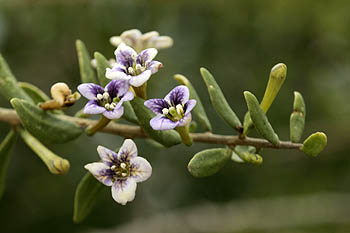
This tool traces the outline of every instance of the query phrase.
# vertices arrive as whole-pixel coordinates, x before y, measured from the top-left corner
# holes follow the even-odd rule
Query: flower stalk
[[[103,115],[102,114],[100,119],[97,123],[86,128],[86,134],[89,136],[93,136],[96,132],[101,130],[109,124],[111,120],[107,118]]]
[[[175,128],[178,133],[180,134],[182,142],[186,145],[189,146],[191,146],[193,142],[193,140],[189,132],[189,124],[188,124],[184,126],[180,126]]]

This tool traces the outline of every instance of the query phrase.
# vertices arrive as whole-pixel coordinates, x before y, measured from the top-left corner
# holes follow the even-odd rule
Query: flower
[[[122,43],[118,47],[115,51],[116,60],[116,64],[113,65],[112,69],[108,68],[106,70],[106,77],[110,79],[121,80],[128,80],[130,85],[137,87],[141,86],[150,78],[152,74],[157,73],[158,69],[162,67],[162,63],[157,61],[153,61],[153,59],[158,53],[157,49],[153,48],[146,49],[137,54],[134,49]]]
[[[165,130],[174,129],[175,127],[184,126],[188,124],[192,120],[191,114],[191,110],[196,106],[196,100],[193,99],[189,100],[189,91],[187,87],[182,85],[176,87],[163,99],[152,99],[145,101],[144,105],[153,111],[157,115],[151,119],[150,123],[151,127],[155,130]]]
[[[103,114],[106,118],[110,119],[114,119],[119,118],[123,115],[124,109],[122,105],[124,101],[129,101],[134,98],[134,94],[129,91],[129,86],[127,82],[120,80],[113,80],[107,84],[105,88],[93,83],[88,83],[80,84],[78,87],[79,92],[86,98],[90,100],[85,106],[84,113],[89,114]]]
[[[159,36],[159,33],[156,31],[151,31],[143,34],[137,29],[133,29],[125,31],[119,36],[114,36],[110,38],[110,42],[113,46],[117,47],[122,43],[124,43],[129,46],[133,47],[136,51],[140,51],[147,48],[151,48],[162,49],[171,47],[173,44],[173,40],[171,37],[167,36]]]
[[[142,182],[148,179],[152,173],[152,168],[148,161],[141,157],[137,156],[137,148],[132,139],[126,139],[123,144],[118,153],[117,153],[102,146],[98,146],[97,149],[102,162],[96,162],[85,165],[85,168],[100,182],[107,186],[111,186],[112,190],[112,196],[115,201],[123,205],[131,201],[135,198],[135,193],[138,182]]]

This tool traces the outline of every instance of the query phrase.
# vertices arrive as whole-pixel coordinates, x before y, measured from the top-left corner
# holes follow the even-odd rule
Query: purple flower
[[[187,125],[191,121],[192,117],[190,111],[194,108],[196,104],[196,100],[193,99],[189,100],[189,91],[187,87],[182,85],[176,87],[163,99],[152,99],[145,101],[144,105],[153,111],[156,115],[150,122],[151,127],[155,130],[165,130],[174,129],[175,127]]]
[[[115,201],[123,205],[133,200],[135,196],[136,187],[138,182],[142,182],[148,179],[152,173],[152,168],[148,161],[141,157],[137,156],[137,148],[132,139],[126,139],[123,144],[118,153],[117,153],[102,146],[98,146],[97,149],[102,162],[96,162],[85,165],[85,168],[99,181],[105,185],[112,187],[112,196]]]
[[[118,47],[115,52],[116,60],[116,64],[113,65],[112,69],[108,68],[106,70],[106,77],[110,79],[121,80],[128,80],[129,84],[135,87],[140,87],[150,78],[152,74],[156,73],[161,66],[162,68],[162,63],[153,60],[158,53],[157,49],[153,48],[146,49],[137,54],[134,49],[122,43]]]
[[[85,106],[84,113],[89,114],[103,114],[106,118],[110,119],[114,119],[119,118],[123,115],[124,109],[122,105],[124,101],[129,101],[134,98],[134,94],[129,91],[129,85],[126,81],[118,80],[113,80],[107,84],[105,88],[93,83],[88,83],[80,84],[78,87],[79,92],[86,98],[90,100]]]

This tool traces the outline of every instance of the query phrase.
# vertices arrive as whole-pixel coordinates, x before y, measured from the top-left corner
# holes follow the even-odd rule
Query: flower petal
[[[129,168],[131,169],[130,172],[131,177],[135,179],[136,182],[142,182],[146,180],[151,176],[152,172],[152,168],[149,162],[145,159],[141,157],[137,156],[138,157],[131,158],[130,163],[131,167]]]
[[[106,111],[107,110],[103,107],[102,107],[99,105],[97,100],[91,100],[85,105],[84,109],[84,113],[87,114],[100,114]]]
[[[109,166],[109,167],[116,163],[117,161],[117,153],[107,148],[102,146],[98,146],[97,149],[97,151],[103,163]]]
[[[134,98],[134,94],[130,91],[126,92],[125,94],[120,100],[116,106],[116,108],[120,108],[125,101],[129,101],[133,99]]]
[[[117,154],[118,161],[128,162],[132,157],[136,157],[138,152],[137,149],[136,145],[132,139],[126,139],[123,143],[120,149],[119,148],[118,156]]]
[[[167,130],[174,129],[178,124],[178,122],[174,122],[162,115],[157,115],[157,116],[151,119],[150,122],[151,127],[155,130]]]
[[[120,108],[115,108],[112,110],[105,110],[107,111],[103,112],[103,115],[107,118],[111,120],[116,119],[118,119],[123,115],[124,111],[124,107],[122,106],[118,107]]]
[[[130,46],[134,47],[138,42],[142,35],[142,33],[137,29],[132,29],[130,30],[124,31],[120,36],[124,43],[125,43]]]
[[[136,191],[137,185],[135,180],[131,178],[127,178],[129,179],[118,179],[113,183],[112,190],[112,196],[113,198],[116,202],[121,204],[124,205],[128,202],[133,201],[135,197],[135,193]]]
[[[190,99],[192,100],[189,100],[185,103],[184,108],[185,106],[185,111],[184,115],[186,115],[191,112],[191,111],[195,106],[197,102],[195,99]]]
[[[168,103],[168,102],[163,99],[150,99],[146,101],[145,100],[144,105],[150,109],[156,114],[163,114],[162,110],[165,108],[169,108],[170,107]]]
[[[82,95],[86,98],[90,100],[96,99],[97,94],[102,94],[104,93],[104,89],[100,86],[96,84],[92,83],[82,83],[84,84],[80,84],[77,88]]]
[[[136,76],[132,76],[132,77],[129,81],[130,84],[135,87],[139,87],[143,85],[151,76],[152,72],[150,70],[146,70],[140,74]]]
[[[159,69],[163,67],[163,64],[160,62],[156,61],[152,61],[147,64],[147,68],[149,71],[150,69],[153,75],[155,73],[158,72]]]
[[[123,80],[129,80],[131,77],[127,74],[126,73],[126,72],[118,70],[119,69],[113,69],[107,68],[105,74],[106,78],[110,79]]]
[[[112,180],[113,172],[106,164],[99,162],[93,162],[95,163],[90,163],[84,166],[96,179],[102,183],[107,186],[112,186]]]
[[[183,85],[182,85],[175,87],[164,99],[170,103],[174,106],[175,106],[178,104],[185,104],[189,99],[189,91],[187,87]]]
[[[137,55],[137,59],[136,62],[141,65],[143,66],[147,63],[153,60],[157,54],[158,53],[157,49],[153,48],[149,48],[142,51]]]
[[[111,44],[116,47],[120,44],[122,43],[122,41],[121,37],[117,36],[112,36],[109,41],[110,41]]]
[[[154,38],[156,39],[152,41],[152,47],[159,49],[162,49],[171,47],[173,44],[173,39],[171,37],[167,36],[161,36],[156,38]]]
[[[178,126],[184,126],[190,123],[192,119],[191,113],[190,113],[186,115],[177,123],[179,123]]]
[[[136,60],[137,55],[136,51],[132,48],[128,46],[123,43],[121,43],[115,51],[116,61],[117,63],[122,65],[126,67],[126,68],[131,67],[133,67],[133,65]]]
[[[124,95],[128,90],[129,88],[129,84],[127,81],[123,80],[112,80],[106,85],[105,90],[106,88],[112,100],[115,97]]]
[[[154,40],[154,39],[159,37],[159,33],[156,31],[151,31],[146,33],[144,33],[141,37],[141,41],[142,39],[145,43],[146,42],[150,40]]]

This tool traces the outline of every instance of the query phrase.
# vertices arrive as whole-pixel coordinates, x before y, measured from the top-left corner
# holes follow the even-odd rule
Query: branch
[[[300,149],[303,145],[299,143],[294,143],[287,141],[281,141],[277,146],[272,144],[266,140],[262,139],[248,137],[241,139],[237,136],[219,135],[208,132],[206,133],[192,133],[193,141],[198,142],[208,143],[215,144],[220,144],[232,146],[237,145],[248,145],[260,148],[288,149]],[[126,138],[147,138],[147,136],[144,132],[141,127],[137,126],[133,126],[111,122],[105,127],[100,131],[111,134],[119,135]],[[8,123],[12,125],[16,125],[20,124],[20,120],[15,110],[0,107],[0,121]],[[93,125],[98,121],[94,120],[86,119],[68,116],[66,115],[57,115],[59,118],[79,124],[81,127],[85,128],[91,125]]]

